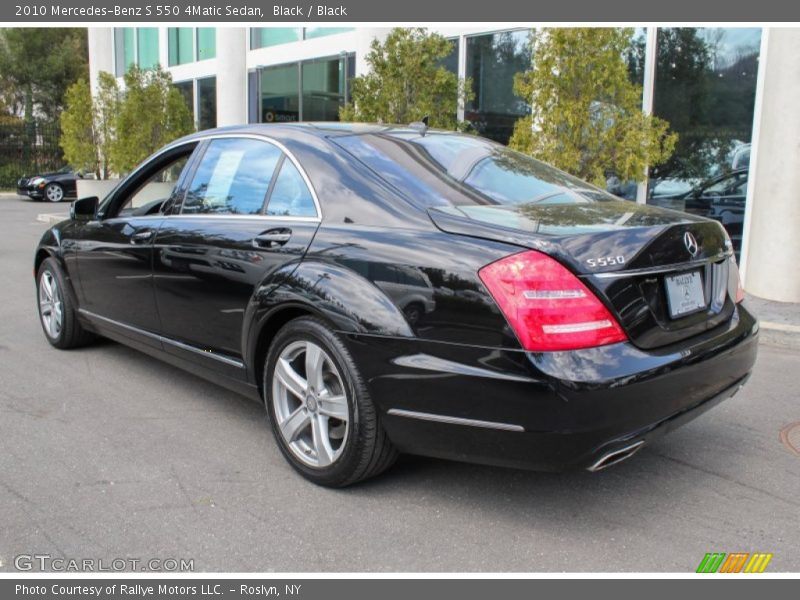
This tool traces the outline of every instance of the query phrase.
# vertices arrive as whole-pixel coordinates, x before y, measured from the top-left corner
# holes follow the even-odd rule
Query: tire
[[[412,302],[405,307],[404,311],[403,311],[410,325],[417,325],[422,318],[424,314],[425,310],[423,305],[417,302]]]
[[[64,273],[56,260],[51,257],[43,261],[39,268],[36,278],[39,319],[48,342],[53,346],[60,349],[69,349],[85,345],[94,338],[93,334],[84,330],[77,318],[77,309],[68,290]]]
[[[57,203],[63,200],[65,195],[63,187],[57,183],[50,183],[45,187],[44,192],[43,199],[53,203]]]
[[[329,487],[344,487],[378,475],[393,464],[398,454],[382,427],[363,380],[353,359],[339,337],[320,320],[310,317],[300,317],[284,325],[275,336],[265,360],[263,388],[265,402],[276,441],[285,458],[304,477],[316,484]]]

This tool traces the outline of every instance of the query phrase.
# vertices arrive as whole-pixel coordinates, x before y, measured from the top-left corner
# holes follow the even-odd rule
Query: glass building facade
[[[737,254],[741,247],[746,198],[761,36],[759,28],[660,28],[657,33],[653,95],[653,113],[669,122],[671,130],[678,134],[678,141],[672,157],[665,163],[650,167],[647,202],[716,219],[727,229]]]
[[[349,85],[355,71],[355,54],[348,54],[343,56],[323,58],[263,68],[258,71],[259,87],[259,107],[258,122],[329,121],[337,121],[339,109],[347,100],[349,95]]]
[[[471,122],[480,134],[503,143],[507,143],[513,131],[514,124],[519,117],[528,113],[530,109],[525,100],[515,95],[513,89],[514,74],[524,71],[530,63],[529,30],[518,30],[466,37],[466,77],[471,80],[473,97],[465,106],[465,119]]]

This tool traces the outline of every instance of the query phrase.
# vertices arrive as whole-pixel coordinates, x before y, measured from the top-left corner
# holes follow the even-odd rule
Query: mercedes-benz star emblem
[[[684,235],[684,243],[687,250],[690,254],[693,257],[697,255],[699,251],[699,247],[698,243],[696,239],[692,233],[687,231]]]

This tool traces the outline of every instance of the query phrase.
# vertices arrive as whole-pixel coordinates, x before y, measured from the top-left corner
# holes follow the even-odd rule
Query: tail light
[[[732,273],[735,277],[735,283],[736,287],[735,294],[735,303],[737,304],[742,302],[745,298],[745,294],[744,289],[742,283],[741,277],[735,257],[736,256],[731,256],[730,261],[731,269]]]
[[[497,303],[525,349],[529,351],[560,351],[594,347],[624,341],[628,338],[617,321],[603,304],[575,275],[554,259],[537,251],[526,251],[499,260],[484,267],[479,272],[479,276]]]

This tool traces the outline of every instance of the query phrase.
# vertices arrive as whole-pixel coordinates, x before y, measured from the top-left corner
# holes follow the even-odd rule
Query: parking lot
[[[779,440],[779,431],[800,419],[800,353],[762,345],[755,374],[743,392],[683,428],[645,448],[632,460],[600,473],[542,474],[407,457],[381,478],[340,492],[316,487],[294,474],[274,444],[261,406],[111,341],[68,353],[52,349],[43,337],[36,312],[32,264],[34,248],[46,225],[36,220],[37,213],[68,211],[67,203],[55,207],[14,198],[0,199],[0,447],[0,571],[12,571],[14,555],[43,554],[68,558],[193,558],[196,571],[345,571],[693,571],[707,552],[773,552],[768,571],[800,571],[800,455]]]

